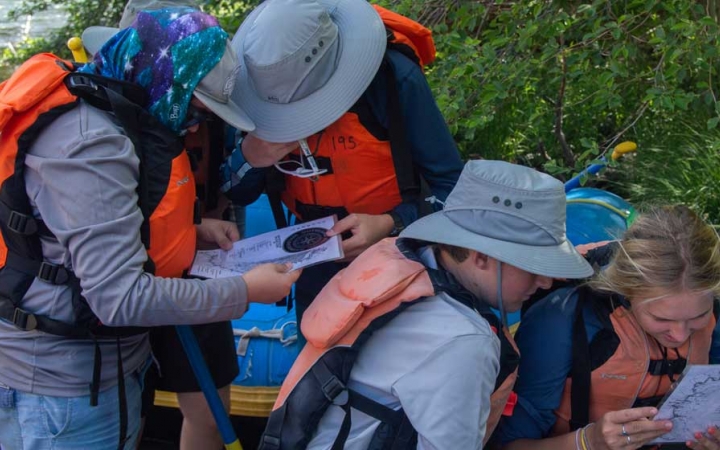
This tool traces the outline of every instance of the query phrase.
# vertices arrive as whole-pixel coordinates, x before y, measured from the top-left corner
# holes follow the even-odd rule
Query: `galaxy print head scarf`
[[[81,69],[83,71],[138,84],[150,95],[146,108],[152,115],[174,132],[180,133],[193,92],[198,84],[221,59],[226,47],[227,33],[221,29],[214,17],[189,7],[174,7],[157,10],[140,12],[133,23],[110,38],[96,54],[92,62]]]

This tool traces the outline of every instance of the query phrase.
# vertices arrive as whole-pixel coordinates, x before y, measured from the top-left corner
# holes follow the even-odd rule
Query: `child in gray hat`
[[[502,318],[505,312],[515,312],[539,288],[549,288],[554,278],[586,278],[594,271],[565,236],[565,196],[562,182],[529,168],[498,161],[468,161],[443,210],[420,219],[406,228],[397,239],[385,239],[369,248],[332,279],[307,310],[302,326],[308,341],[286,380],[267,426],[261,449],[268,450],[276,448],[344,449],[391,448],[446,449],[481,449],[502,416],[511,414],[517,398],[512,392],[520,356]]]

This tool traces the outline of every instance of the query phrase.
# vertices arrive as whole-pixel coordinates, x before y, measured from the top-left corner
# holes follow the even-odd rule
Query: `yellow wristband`
[[[582,447],[583,450],[588,450],[587,445],[586,447],[585,432],[586,432],[585,428],[582,428],[580,432],[580,443]]]

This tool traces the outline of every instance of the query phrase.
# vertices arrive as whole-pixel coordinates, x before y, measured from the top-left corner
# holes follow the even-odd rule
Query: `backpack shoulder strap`
[[[414,203],[421,204],[421,189],[420,176],[415,166],[411,151],[406,140],[406,131],[395,73],[391,63],[386,57],[381,66],[385,73],[387,93],[388,121],[388,131],[392,157],[398,185],[403,203]]]
[[[573,327],[572,361],[570,375],[572,380],[571,389],[571,415],[569,423],[571,430],[576,430],[587,425],[589,421],[589,414],[591,379],[591,372],[604,363],[614,352],[619,342],[610,320],[610,313],[621,304],[614,302],[613,296],[594,291],[588,286],[579,286],[578,291],[578,298],[574,314]],[[590,308],[599,320],[602,326],[591,342],[588,341],[586,324],[584,318],[584,312],[586,308]]]

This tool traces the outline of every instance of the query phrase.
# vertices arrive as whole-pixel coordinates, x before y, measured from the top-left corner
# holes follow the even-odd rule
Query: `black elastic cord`
[[[118,449],[123,450],[128,438],[127,434],[128,426],[128,413],[125,382],[121,350],[120,341],[120,337],[116,337],[117,365],[118,388],[119,418],[119,444]]]
[[[95,335],[91,335],[93,341],[94,347],[93,372],[92,379],[90,387],[90,406],[94,407],[98,405],[98,400],[100,380],[102,360],[102,356],[97,338]]]

